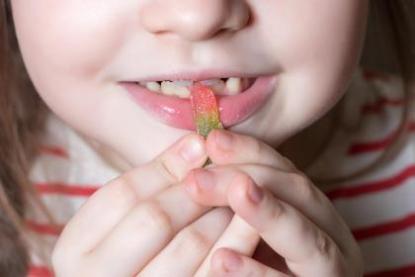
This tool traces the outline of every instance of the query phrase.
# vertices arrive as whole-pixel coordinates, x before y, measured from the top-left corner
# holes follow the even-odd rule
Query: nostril
[[[201,40],[205,40],[215,36],[222,36],[231,35],[245,27],[250,20],[250,9],[245,1],[235,0],[224,1],[220,0],[167,1],[161,1],[153,0],[144,5],[140,11],[140,20],[143,27],[148,31],[157,35],[175,35],[191,41]]]

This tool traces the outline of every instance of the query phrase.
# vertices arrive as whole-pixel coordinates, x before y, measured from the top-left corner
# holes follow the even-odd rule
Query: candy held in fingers
[[[216,98],[214,93],[212,89],[200,83],[196,83],[190,88],[191,92],[190,98],[193,114],[194,121],[196,128],[197,133],[201,135],[206,138],[210,132],[214,129],[219,129],[223,128],[222,124],[220,120],[219,110]],[[209,158],[204,165],[205,166],[209,165],[211,162]]]
[[[205,137],[207,137],[211,130],[216,129],[222,129],[223,127],[220,118],[219,110],[216,98],[213,91],[209,88],[199,83],[195,83],[191,88],[191,94],[190,98],[193,112],[193,116],[197,132],[199,134]]]

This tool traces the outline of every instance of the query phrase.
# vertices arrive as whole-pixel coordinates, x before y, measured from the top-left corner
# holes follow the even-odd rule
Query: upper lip
[[[169,80],[174,81],[187,80],[200,81],[219,78],[239,77],[242,78],[250,78],[257,77],[261,75],[269,75],[267,74],[249,73],[237,71],[232,71],[218,70],[210,69],[212,70],[190,71],[184,71],[172,73],[165,73],[148,77],[133,79],[135,78],[128,79],[127,83],[128,82],[152,82]]]

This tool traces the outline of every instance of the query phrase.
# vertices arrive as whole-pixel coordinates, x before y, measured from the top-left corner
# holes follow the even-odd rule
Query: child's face
[[[243,103],[242,92],[222,106],[224,119],[232,125],[229,129],[255,136],[275,146],[316,120],[331,108],[342,95],[359,56],[367,13],[368,0],[145,0],[81,0],[61,1],[39,0],[11,0],[17,35],[24,60],[32,80],[41,96],[54,112],[79,131],[119,154],[134,166],[151,158],[189,131],[171,126],[187,125],[189,103],[185,101],[181,108],[176,101],[154,99],[147,95],[141,98],[148,110],[137,104],[120,82],[148,80],[153,77],[158,81],[174,78],[160,75],[179,73],[208,73],[202,79],[237,77],[247,74],[255,77],[272,74],[278,79],[269,94],[258,87],[247,103]],[[261,98],[262,94],[268,95],[266,102]],[[246,121],[240,122],[241,117],[247,117]],[[165,116],[170,112],[176,113],[171,116]]]

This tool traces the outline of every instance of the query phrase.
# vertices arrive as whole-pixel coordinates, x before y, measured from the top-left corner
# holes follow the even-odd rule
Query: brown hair
[[[24,214],[30,202],[34,207],[38,207],[49,217],[45,207],[42,203],[28,177],[31,163],[36,155],[39,139],[42,131],[47,109],[39,97],[31,83],[26,72],[19,52],[12,21],[9,1],[1,0],[0,5],[0,128],[0,244],[0,276],[25,276],[29,260],[27,249],[26,229],[24,221]]]
[[[28,259],[25,231],[24,213],[29,204],[38,207],[52,220],[50,215],[34,189],[28,177],[31,163],[36,155],[45,121],[46,115],[49,111],[39,97],[29,79],[20,55],[13,25],[9,0],[0,0],[0,131],[0,246],[0,276],[24,276],[27,269]],[[415,5],[413,0],[374,0],[371,4],[371,20],[380,27],[372,38],[368,32],[368,39],[385,37],[385,41],[373,45],[390,45],[391,55],[371,56],[371,52],[366,51],[364,56],[370,57],[363,61],[373,68],[380,68],[394,72],[399,72],[407,85],[406,89],[408,100],[414,74],[413,64],[415,43],[414,38],[415,34],[413,14],[415,14]],[[407,108],[404,113],[400,133],[404,134],[407,118]],[[392,152],[387,151],[380,160],[384,160]],[[392,57],[392,60],[384,60],[385,56]]]

